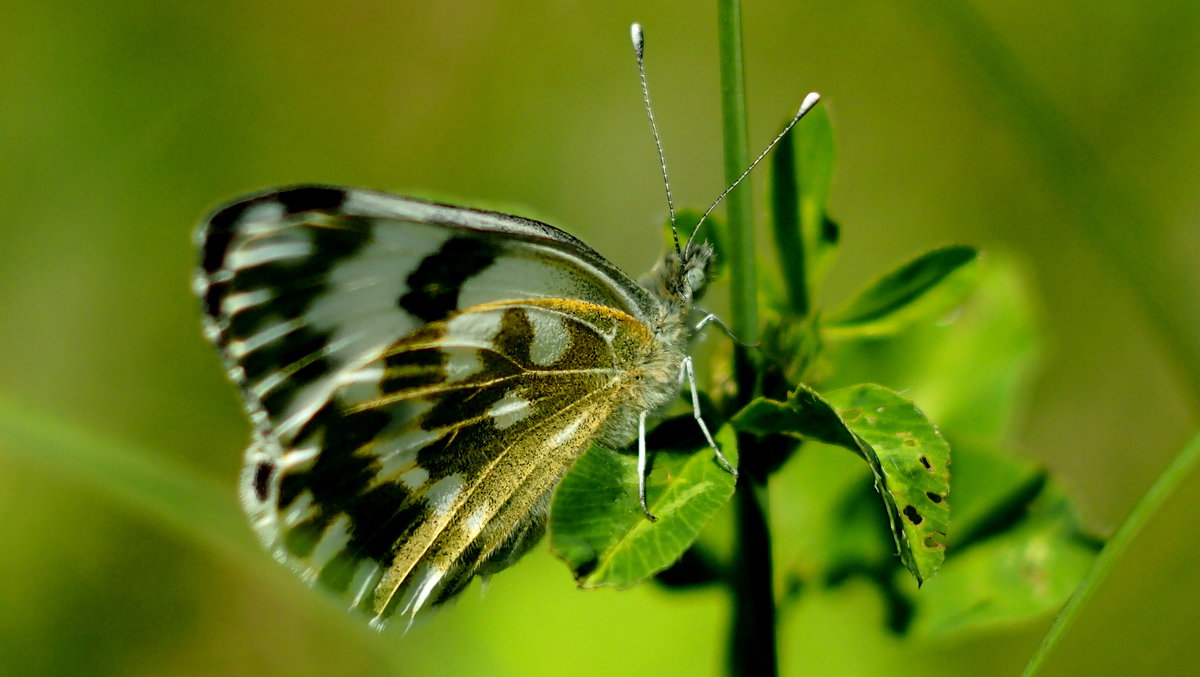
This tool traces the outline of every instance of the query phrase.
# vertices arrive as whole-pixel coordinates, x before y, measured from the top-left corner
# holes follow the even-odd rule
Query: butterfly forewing
[[[477,573],[493,572],[512,562],[541,535],[548,493],[589,441],[616,427],[629,430],[643,372],[659,347],[646,323],[663,313],[657,300],[580,241],[543,223],[360,191],[314,187],[262,194],[217,211],[202,231],[202,266],[197,287],[207,310],[206,333],[219,347],[242,393],[255,428],[242,481],[243,501],[260,536],[303,576],[347,597],[353,606],[376,618],[415,611],[453,596]]]

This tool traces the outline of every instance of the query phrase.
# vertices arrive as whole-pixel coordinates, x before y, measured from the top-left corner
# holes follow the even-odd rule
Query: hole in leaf
[[[919,459],[926,470],[932,470],[932,467],[927,457],[923,455]]]
[[[932,492],[925,492],[930,501],[936,504],[940,504],[944,499],[942,495]]]
[[[903,513],[907,519],[915,525],[920,525],[924,520],[914,506],[909,505],[904,508]]]

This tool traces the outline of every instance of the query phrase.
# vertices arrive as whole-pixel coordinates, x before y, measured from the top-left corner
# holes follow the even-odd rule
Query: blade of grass
[[[228,557],[237,570],[248,572],[276,594],[296,600],[300,606],[323,618],[320,627],[332,633],[327,640],[375,656],[401,674],[403,656],[389,649],[387,643],[348,615],[334,611],[331,601],[312,594],[296,598],[298,583],[261,548],[257,548],[231,489],[226,489],[169,460],[168,455],[105,436],[101,433],[22,404],[0,395],[0,459],[11,461],[93,489],[141,515],[162,523],[176,532]]]
[[[1059,613],[1023,672],[1023,677],[1031,677],[1038,672],[1077,617],[1082,607],[1101,585],[1140,530],[1161,507],[1180,482],[1194,470],[1200,458],[1200,433],[1180,451],[1133,508],[1098,556],[1089,572]]]
[[[72,482],[82,483],[125,505],[235,557],[250,559],[253,544],[231,489],[224,490],[216,484],[170,462],[167,456],[113,439],[0,396],[0,455],[43,470]]]

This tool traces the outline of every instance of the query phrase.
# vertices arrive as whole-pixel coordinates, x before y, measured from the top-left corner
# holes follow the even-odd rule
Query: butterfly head
[[[670,251],[660,263],[653,273],[656,291],[668,304],[686,312],[704,293],[709,277],[714,250],[710,243],[690,243],[681,250]]]

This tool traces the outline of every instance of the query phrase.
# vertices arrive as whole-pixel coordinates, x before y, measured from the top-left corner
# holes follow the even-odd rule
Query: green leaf
[[[913,597],[914,613],[911,633],[921,636],[936,636],[974,630],[983,630],[1006,626],[1051,612],[1063,604],[1090,568],[1099,548],[1098,541],[1085,535],[1065,494],[1056,485],[1048,484],[1033,503],[1020,506],[1019,521],[1005,530],[962,551],[957,550],[947,562],[938,578]]]
[[[789,305],[794,315],[806,317],[811,309],[811,298],[828,268],[838,239],[838,228],[827,218],[826,209],[833,173],[835,148],[832,125],[826,105],[818,105],[776,145],[772,159],[772,220],[777,252],[780,259]]]
[[[952,322],[916,322],[901,332],[885,337],[860,336],[852,340],[825,343],[825,355],[835,376],[826,384],[830,389],[870,381],[908,394],[949,438],[991,441],[1005,447],[1018,429],[1041,352],[1035,300],[1028,276],[1020,265],[1002,254],[990,254],[982,263],[977,287],[960,310],[952,315]],[[956,530],[963,505],[955,500]]]
[[[782,434],[803,439],[810,439],[846,448],[861,454],[860,445],[833,407],[824,401],[818,393],[801,383],[785,403],[765,397],[754,399],[731,419],[731,424],[738,430],[757,435]]]
[[[949,446],[925,416],[908,400],[881,386],[866,384],[827,393],[827,401],[839,410],[839,416],[858,439],[864,453],[875,458],[872,467],[876,474],[876,485],[883,498],[901,559],[920,584],[935,574],[944,559],[949,518]]]
[[[806,255],[805,260],[810,290],[816,290],[832,262],[839,233],[837,226],[828,218],[827,207],[834,172],[835,146],[834,134],[828,104],[822,103],[813,109],[795,129],[796,169],[799,194],[800,226],[803,235]]]
[[[759,397],[736,415],[731,422],[739,430],[756,434],[781,434],[833,444],[856,452],[869,464],[874,474],[876,488],[883,500],[894,539],[902,561],[920,583],[933,575],[943,561],[949,517],[949,446],[925,416],[908,400],[878,385],[864,384],[822,395],[802,385],[785,403]]]
[[[658,521],[653,523],[644,516],[638,503],[636,457],[594,446],[582,456],[558,486],[551,506],[550,539],[552,551],[570,566],[580,587],[629,587],[665,569],[680,558],[712,517],[733,495],[735,478],[716,461],[711,448],[661,449],[653,452],[653,464],[647,484],[648,505]],[[716,439],[724,455],[736,465],[736,436],[727,425],[720,430]]]
[[[978,255],[974,248],[963,246],[949,246],[930,251],[886,274],[868,286],[843,306],[825,317],[825,334],[832,338],[844,338],[848,336],[875,336],[893,333],[918,320],[941,315],[962,303],[974,286]]]

